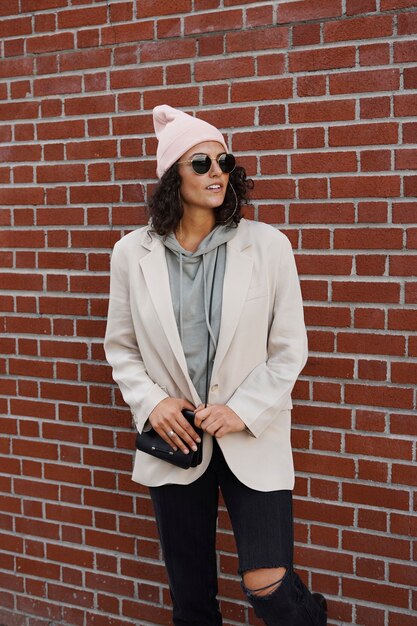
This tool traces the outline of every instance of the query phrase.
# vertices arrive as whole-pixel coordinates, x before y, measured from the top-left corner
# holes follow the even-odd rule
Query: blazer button
[[[213,392],[217,392],[218,390],[218,384],[215,384],[211,386],[211,391]]]

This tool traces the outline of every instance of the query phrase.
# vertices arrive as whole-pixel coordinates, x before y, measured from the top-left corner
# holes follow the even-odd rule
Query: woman
[[[154,108],[154,125],[158,140],[157,173],[160,180],[150,202],[150,224],[123,237],[115,246],[112,257],[110,300],[105,346],[107,359],[140,433],[151,428],[174,449],[188,455],[201,441],[193,426],[202,429],[203,462],[186,470],[138,450],[132,479],[150,488],[170,584],[174,625],[214,626],[223,623],[218,604],[215,541],[219,486],[228,509],[236,540],[243,591],[264,624],[280,626],[319,626],[326,624],[325,599],[319,594],[311,594],[292,569],[293,529],[291,493],[294,479],[290,441],[291,391],[308,355],[300,288],[289,239],[271,226],[242,219],[241,210],[252,183],[230,153],[220,131],[208,123],[165,105]],[[188,423],[181,410],[195,410],[194,424]],[[206,373],[211,384],[206,389]]]

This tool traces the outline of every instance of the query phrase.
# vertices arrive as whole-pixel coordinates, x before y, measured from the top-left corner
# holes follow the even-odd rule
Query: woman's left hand
[[[246,426],[239,416],[231,409],[225,405],[215,404],[211,404],[206,407],[200,404],[195,411],[195,425],[216,438],[220,438],[228,433],[237,432],[245,430]]]

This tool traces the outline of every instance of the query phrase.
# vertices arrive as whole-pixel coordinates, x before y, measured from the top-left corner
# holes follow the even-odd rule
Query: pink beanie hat
[[[168,105],[159,105],[153,109],[153,119],[156,136],[158,140],[157,157],[157,175],[160,179],[164,173],[186,152],[195,145],[205,141],[215,141],[221,143],[227,153],[228,149],[222,133],[214,126],[202,120],[187,114]]]

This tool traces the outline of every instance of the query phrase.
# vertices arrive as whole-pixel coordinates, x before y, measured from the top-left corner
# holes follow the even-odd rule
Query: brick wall
[[[129,481],[134,440],[129,414],[105,364],[102,344],[107,306],[109,254],[118,237],[146,221],[145,200],[156,179],[151,107],[162,102],[193,111],[220,127],[256,184],[248,216],[282,227],[293,244],[302,281],[311,357],[295,388],[294,437],[296,469],[296,562],[306,581],[330,597],[330,624],[409,626],[417,623],[416,513],[417,247],[417,117],[417,3],[406,0],[327,0],[254,2],[243,0],[2,0],[0,7],[0,262],[1,268],[0,417],[0,623],[9,626],[119,626],[169,623],[169,596],[147,490]],[[240,594],[233,540],[224,508],[219,517],[220,596],[226,624],[259,624]]]

